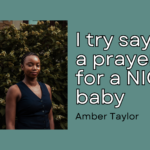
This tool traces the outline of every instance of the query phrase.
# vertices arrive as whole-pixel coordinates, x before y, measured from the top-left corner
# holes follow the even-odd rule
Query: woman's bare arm
[[[50,129],[54,129],[54,123],[53,116],[52,107],[50,111],[50,112],[48,116],[49,116],[50,128]]]
[[[18,94],[17,95],[18,91],[17,93],[18,89],[17,91],[17,85],[14,85],[10,87],[6,95],[6,107],[5,111],[6,115],[6,129],[15,129],[15,125],[16,109],[16,105]]]
[[[54,123],[53,114],[52,107],[48,115],[50,124],[50,129],[54,129]],[[47,87],[50,94],[50,97],[52,103],[52,94],[50,86],[46,84]]]

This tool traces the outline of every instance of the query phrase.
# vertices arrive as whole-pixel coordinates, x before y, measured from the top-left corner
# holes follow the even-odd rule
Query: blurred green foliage
[[[67,41],[68,37],[67,26],[63,27],[58,21],[55,21],[55,25],[50,25],[50,21],[38,21],[37,25],[20,24],[22,25],[18,31],[12,24],[10,27],[0,30],[0,89],[0,129],[6,129],[5,118],[5,99],[7,91],[10,86],[19,82],[20,81],[21,71],[20,64],[21,66],[21,58],[26,52],[31,51],[37,53],[41,61],[41,71],[38,77],[38,80],[51,86],[52,94],[53,102],[52,100],[53,107],[53,111],[55,126],[56,129],[67,129],[67,70],[67,66],[68,62],[67,53]]]

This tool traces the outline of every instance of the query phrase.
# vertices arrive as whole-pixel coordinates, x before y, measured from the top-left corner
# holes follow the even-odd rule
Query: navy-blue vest
[[[16,113],[17,120],[16,121],[16,129],[50,129],[49,118],[48,120],[48,115],[52,106],[51,100],[50,99],[50,95],[47,88],[45,84],[41,82],[38,82],[41,88],[42,92],[42,97],[41,99],[31,91],[28,87],[24,82],[20,81],[21,82],[17,83],[22,95],[20,100],[21,101],[17,102]]]

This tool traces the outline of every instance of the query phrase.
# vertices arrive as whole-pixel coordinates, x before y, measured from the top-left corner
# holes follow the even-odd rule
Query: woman
[[[21,64],[21,68],[25,75],[23,80],[16,84],[11,86],[8,91],[6,97],[6,128],[9,129],[54,129],[54,125],[52,109],[52,104],[51,99],[52,101],[52,95],[50,86],[41,82],[37,82],[37,77],[40,71],[40,60],[37,54],[36,54],[32,52],[27,52],[22,58]],[[15,121],[16,116],[17,120]]]

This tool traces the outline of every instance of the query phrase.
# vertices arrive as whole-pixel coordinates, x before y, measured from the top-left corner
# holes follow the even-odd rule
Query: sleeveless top
[[[16,107],[16,116],[17,118],[15,126],[16,129],[50,129],[50,125],[48,117],[48,115],[52,106],[51,100],[50,98],[50,94],[45,84],[41,82],[38,82],[41,88],[42,92],[42,97],[41,99],[31,91],[28,87],[24,82],[20,81],[17,85],[18,86],[20,90],[22,95],[20,100],[18,101]]]

